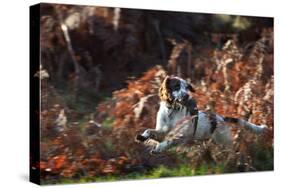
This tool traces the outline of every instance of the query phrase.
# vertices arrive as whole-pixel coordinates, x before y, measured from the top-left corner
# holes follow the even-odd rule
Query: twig
[[[74,92],[75,96],[75,102],[79,101],[78,100],[78,95],[80,80],[80,67],[78,62],[75,56],[75,54],[70,37],[67,25],[64,22],[62,18],[62,16],[59,10],[56,9],[56,12],[58,16],[60,24],[60,26],[62,30],[67,46],[68,51],[70,55],[74,66],[75,72]]]

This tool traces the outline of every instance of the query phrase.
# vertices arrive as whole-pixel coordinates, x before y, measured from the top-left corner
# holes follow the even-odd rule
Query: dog
[[[154,154],[163,152],[171,147],[180,143],[190,143],[196,140],[206,140],[211,139],[217,144],[219,144],[225,147],[231,147],[233,140],[230,127],[225,124],[228,123],[233,123],[241,126],[254,133],[258,134],[262,133],[267,129],[267,125],[261,125],[259,126],[239,118],[225,117],[214,113],[208,112],[198,111],[196,101],[191,97],[190,92],[195,92],[194,88],[182,78],[174,76],[167,76],[162,83],[159,89],[160,107],[157,113],[156,125],[155,129],[146,129],[143,133],[136,136],[136,141],[144,143],[152,143],[152,148],[150,152]]]

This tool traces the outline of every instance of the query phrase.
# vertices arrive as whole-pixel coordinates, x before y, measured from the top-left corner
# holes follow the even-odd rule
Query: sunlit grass
[[[124,180],[135,180],[152,179],[170,177],[179,177],[188,176],[201,175],[216,174],[220,174],[224,172],[224,167],[219,165],[215,166],[205,165],[203,165],[197,168],[193,168],[189,167],[186,165],[181,165],[178,167],[174,168],[170,168],[163,166],[165,165],[160,165],[160,166],[149,171],[143,172],[134,172],[124,175],[109,175],[93,177],[82,177],[79,179],[65,179],[65,178],[54,180],[56,181],[44,181],[43,184],[55,184],[53,183],[60,184],[82,183],[93,182],[106,182]]]

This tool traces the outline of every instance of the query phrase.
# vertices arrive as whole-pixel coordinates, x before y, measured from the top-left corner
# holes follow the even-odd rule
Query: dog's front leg
[[[154,129],[146,129],[142,134],[138,134],[136,137],[136,141],[141,142],[143,142],[147,140],[148,139],[153,139],[159,141],[163,140],[163,139],[165,135],[166,134],[162,131]]]
[[[153,148],[152,149],[150,152],[152,154],[158,154],[168,149],[173,145],[173,141],[171,140],[167,140],[163,141],[158,144]]]

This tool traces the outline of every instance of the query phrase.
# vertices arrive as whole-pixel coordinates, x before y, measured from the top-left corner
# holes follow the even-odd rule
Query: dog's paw
[[[162,142],[156,145],[151,149],[150,153],[153,154],[159,154],[166,150],[167,148],[168,150],[168,143],[169,142],[166,141]]]
[[[141,143],[142,143],[148,139],[148,138],[143,136],[139,134],[137,136],[136,134],[135,141]]]
[[[161,153],[162,152],[159,146],[159,144],[155,146],[150,150],[150,154],[152,155],[156,155]]]

